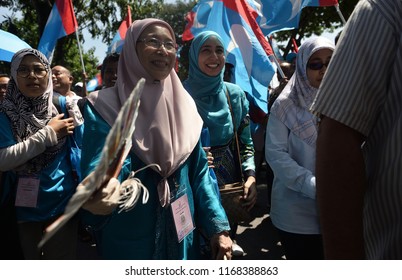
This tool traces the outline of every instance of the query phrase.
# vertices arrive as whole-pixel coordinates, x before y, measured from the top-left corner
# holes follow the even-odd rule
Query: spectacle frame
[[[22,66],[17,69],[17,75],[22,78],[27,78],[33,72],[37,79],[38,78],[44,78],[47,74],[48,71],[44,68],[39,66],[35,67],[32,69],[28,67]]]
[[[164,42],[156,38],[143,38],[145,39],[140,39],[136,42],[143,42],[146,46],[151,47],[155,49],[159,49],[162,45],[164,47],[166,51],[171,52],[176,52],[177,48],[177,45],[172,41],[166,41]]]

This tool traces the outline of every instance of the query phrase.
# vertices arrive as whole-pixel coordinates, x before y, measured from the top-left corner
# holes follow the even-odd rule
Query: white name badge
[[[16,197],[15,206],[24,207],[29,207],[36,208],[37,204],[37,200],[39,191],[39,186],[40,182],[39,178],[33,177],[19,177],[18,181]]]
[[[175,224],[178,240],[179,243],[190,233],[194,230],[194,226],[189,206],[187,193],[173,202],[171,203],[171,207]]]

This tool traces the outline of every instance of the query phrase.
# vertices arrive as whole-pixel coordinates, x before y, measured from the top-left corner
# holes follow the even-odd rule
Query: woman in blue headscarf
[[[240,181],[242,174],[245,182],[243,195],[244,207],[249,210],[255,205],[257,192],[256,187],[254,155],[254,149],[249,126],[248,103],[244,92],[238,85],[224,82],[225,50],[224,44],[221,38],[215,31],[205,31],[196,36],[191,45],[189,53],[189,77],[183,84],[195,101],[197,109],[210,133],[210,142],[218,185],[226,184]],[[241,167],[241,171],[236,168],[239,164],[235,136],[235,130],[238,136]],[[236,229],[232,225],[232,240]],[[236,256],[236,250],[233,250],[233,255]],[[232,108],[231,113],[230,104]]]

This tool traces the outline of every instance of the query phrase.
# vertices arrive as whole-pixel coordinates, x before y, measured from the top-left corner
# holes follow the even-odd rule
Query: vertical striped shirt
[[[356,7],[344,30],[316,99],[311,108],[314,111],[338,121],[358,131],[367,137],[363,147],[363,151],[366,163],[368,186],[365,198],[364,217],[364,229],[367,259],[402,259],[402,40],[402,0],[362,0]]]

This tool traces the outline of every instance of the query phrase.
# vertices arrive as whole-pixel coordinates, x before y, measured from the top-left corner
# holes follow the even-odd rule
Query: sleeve
[[[84,178],[90,174],[97,166],[101,158],[103,148],[105,144],[107,136],[111,128],[109,124],[104,121],[88,101],[86,102],[84,110],[84,120],[83,145],[81,157],[81,170],[82,178]],[[99,230],[106,225],[114,213],[110,215],[95,215],[85,210],[81,210],[80,214],[85,224],[89,225],[95,230]],[[130,160],[126,159],[119,177],[120,182],[122,181],[122,177],[128,176],[130,167]]]
[[[84,114],[85,124],[83,133],[82,146],[83,146],[81,158],[81,171],[83,178],[89,175],[95,168],[98,164],[100,160],[103,147],[106,141],[106,138],[111,128],[107,123],[100,118],[94,110],[92,106],[87,103],[84,110]]]
[[[225,211],[220,203],[220,199],[215,189],[214,183],[210,175],[206,157],[201,145],[200,141],[196,146],[191,156],[190,161],[189,177],[193,192],[194,198],[196,218],[202,228],[209,237],[217,233],[230,230],[229,222],[228,222]]]
[[[90,174],[97,166],[100,160],[102,152],[110,127],[96,112],[88,101],[84,108],[84,114],[85,124],[83,134],[83,140],[82,138],[83,145],[81,157],[81,170],[82,178],[84,178]],[[84,223],[96,231],[101,230],[109,221],[113,214],[111,215],[95,215],[86,210],[80,209],[80,216]]]
[[[45,126],[27,139],[21,142],[12,144],[6,147],[0,149],[0,171],[7,171],[15,168],[22,165],[31,159],[44,152],[46,148],[57,144],[57,136],[53,129],[49,126]],[[10,132],[4,132],[10,135]]]
[[[294,191],[301,193],[309,198],[316,199],[316,186],[315,177],[311,171],[301,166],[290,156],[288,148],[289,144],[289,136],[290,130],[281,122],[277,119],[275,115],[271,114],[269,118],[266,133],[265,154],[267,161],[274,173],[274,175],[281,183]]]
[[[394,28],[387,18],[383,16],[381,12],[373,7],[370,1],[361,1],[358,5],[360,6],[348,21],[341,38],[334,53],[329,66],[319,90],[317,97],[311,108],[313,112],[327,116],[352,128],[367,136],[377,118],[385,99],[386,89],[389,85],[389,80],[391,76],[392,65],[395,60],[395,51],[398,45],[393,36]],[[372,42],[381,42],[381,46]]]

